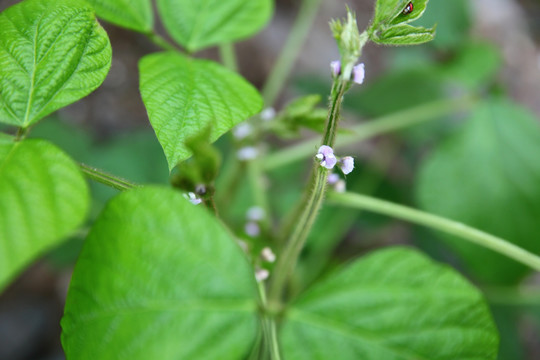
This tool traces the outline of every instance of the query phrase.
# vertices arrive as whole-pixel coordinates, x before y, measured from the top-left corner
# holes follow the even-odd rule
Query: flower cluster
[[[365,68],[364,63],[361,63],[354,66],[352,72],[351,79],[354,83],[358,84],[362,84],[364,80],[365,76]],[[341,62],[338,60],[334,61],[333,60],[330,64],[331,72],[333,77],[336,78],[341,75]]]
[[[352,172],[354,168],[354,159],[350,156],[346,156],[339,159],[335,156],[332,148],[326,145],[322,145],[319,149],[315,157],[320,162],[320,166],[324,167],[329,170],[333,169],[336,164],[338,165],[342,172],[346,175]]]

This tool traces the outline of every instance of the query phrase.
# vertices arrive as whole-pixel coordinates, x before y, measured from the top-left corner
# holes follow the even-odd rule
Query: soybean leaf
[[[47,250],[58,244],[68,235],[81,224],[85,217],[89,203],[88,187],[77,166],[66,154],[48,142],[41,140],[27,140],[22,142],[0,141],[0,290],[4,288],[12,278],[33,260]]]
[[[167,52],[145,56],[140,63],[140,90],[150,121],[163,148],[171,170],[180,161],[187,159],[191,154],[185,143],[186,140],[198,134],[206,128],[211,127],[210,141],[214,141],[237,124],[256,114],[262,107],[262,99],[255,88],[238,75],[211,61],[189,58],[176,53]]]
[[[407,24],[403,25],[393,26],[381,32],[379,36],[372,38],[376,43],[388,45],[416,45],[431,41],[435,35],[435,28],[428,29],[421,27],[416,27]]]
[[[373,21],[372,28],[409,23],[421,17],[425,11],[429,0],[377,0],[375,7],[375,15]],[[412,3],[412,11],[406,11],[406,9],[409,5],[409,3]]]
[[[97,22],[90,6],[79,0],[26,0],[9,8],[0,14],[0,122],[23,127],[27,127],[60,108],[70,104],[89,94],[103,82],[111,65],[111,49],[109,40],[105,32]]]
[[[411,45],[420,44],[432,40],[435,32],[435,28],[431,28],[415,27],[407,24],[421,17],[424,13],[427,6],[428,0],[378,0],[375,9],[375,15],[372,24],[368,30],[369,37],[373,41],[380,44],[393,45]]]
[[[252,269],[238,245],[218,221],[202,207],[198,207],[185,200],[180,193],[168,188],[146,187],[124,192],[111,201],[96,222],[85,242],[73,275],[68,294],[62,326],[62,343],[68,359],[232,359],[242,359],[252,346],[257,330],[256,301],[256,287]]]
[[[422,165],[417,186],[419,204],[426,210],[467,224],[508,240],[534,253],[540,253],[540,225],[538,221],[540,214],[540,164],[537,159],[540,152],[540,128],[535,117],[521,108],[504,100],[491,100],[478,107],[462,130],[431,154]],[[468,269],[479,279],[489,283],[511,284],[520,280],[529,270],[521,264],[486,249],[453,238],[445,237],[449,243],[460,255]]]
[[[271,17],[274,3],[270,0],[200,0],[196,1],[190,0],[158,0],[157,3],[159,12],[166,28],[173,38],[191,52],[210,46],[246,38],[254,34],[264,27]]]
[[[140,32],[147,33],[152,31],[154,19],[151,0],[87,0],[95,9],[97,16],[116,25]]]
[[[436,264],[417,252],[407,248],[395,248],[377,252],[358,261],[330,276],[309,290],[296,301],[288,312],[282,328],[281,339],[284,358],[299,360],[324,360],[334,358],[339,353],[339,359],[390,360],[435,359],[442,360],[467,359],[495,359],[497,355],[498,337],[493,321],[479,291],[452,269]]]

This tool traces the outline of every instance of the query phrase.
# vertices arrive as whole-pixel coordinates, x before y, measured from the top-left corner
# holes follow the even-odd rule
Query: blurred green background
[[[425,105],[456,103],[455,110],[443,111],[424,123],[368,140],[340,151],[356,158],[357,169],[347,178],[347,189],[437,213],[466,223],[510,240],[538,254],[540,249],[540,2],[531,0],[431,0],[427,12],[420,22],[426,26],[437,24],[437,37],[431,44],[407,48],[381,48],[370,44],[365,49],[366,81],[346,98],[344,127],[398,113],[405,117],[418,116]],[[540,277],[519,264],[493,253],[425,229],[382,216],[325,205],[302,256],[293,290],[298,292],[338,264],[377,248],[394,244],[413,244],[440,261],[447,262],[461,271],[484,291],[501,333],[500,360],[540,360]],[[113,44],[113,67],[104,85],[90,96],[43,121],[32,130],[31,136],[49,139],[66,151],[76,160],[105,170],[138,183],[168,183],[167,165],[162,151],[150,127],[138,91],[137,62],[140,56],[158,50],[142,36],[104,23]],[[50,253],[29,269],[0,296],[0,359],[63,359],[59,338],[59,322],[71,270],[89,228],[83,228],[63,245]],[[344,16],[346,3],[356,10],[360,27],[368,26],[373,4],[371,0],[339,1],[323,0],[316,22],[296,62],[287,86],[275,106],[278,111],[297,96],[318,94],[325,100],[330,87],[329,62],[338,58],[338,53],[327,25],[329,19]],[[289,32],[299,7],[299,0],[278,0],[274,18],[268,28],[254,38],[237,44],[240,72],[258,87],[262,86]],[[268,175],[268,192],[271,196],[274,218],[282,218],[291,210],[304,188],[310,161],[306,160],[271,170]],[[238,194],[220,209],[223,216],[234,229],[240,232],[245,222],[245,213],[252,203],[247,184],[240,183]],[[91,181],[93,200],[88,226],[115,191]],[[270,149],[279,149],[295,142],[271,136],[267,138]],[[227,136],[216,143],[226,157],[234,156]],[[219,60],[216,50],[208,50],[199,55]],[[16,2],[0,0],[0,11]],[[304,137],[318,136],[305,130]]]

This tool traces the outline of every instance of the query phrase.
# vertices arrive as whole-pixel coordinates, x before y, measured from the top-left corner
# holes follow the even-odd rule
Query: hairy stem
[[[297,17],[286,43],[269,76],[267,82],[263,88],[262,93],[266,106],[272,106],[283,87],[291,71],[295,61],[299,54],[319,9],[321,0],[303,0]]]
[[[326,168],[321,167],[318,162],[314,162],[313,169],[311,175],[310,185],[305,193],[297,213],[292,217],[291,230],[285,230],[285,245],[278,258],[269,286],[269,299],[273,306],[278,306],[282,299],[285,286],[289,277],[293,271],[299,256],[315,220],[324,198],[326,187],[328,172]],[[332,147],[334,143],[340,116],[340,111],[344,93],[347,87],[347,81],[340,78],[336,78],[333,83],[330,101],[329,111],[327,120],[325,133],[323,139],[323,144]]]
[[[462,111],[468,110],[475,104],[477,100],[470,96],[460,98],[439,100],[401,111],[365,122],[350,129],[352,134],[343,134],[336,143],[336,148],[342,147],[354,144],[372,137],[416,125]],[[274,169],[307,158],[313,154],[313,150],[319,145],[318,139],[312,139],[271,154],[265,157],[263,164],[266,171]]]
[[[462,223],[404,206],[362,195],[350,193],[337,193],[333,192],[329,194],[329,199],[332,203],[382,214],[387,215],[421,225],[450,234],[494,251],[520,262],[540,272],[540,257],[529,252],[503,239],[469,226]]]
[[[137,186],[137,185],[128,181],[95,168],[84,164],[79,165],[81,171],[89,178],[97,182],[101,183],[105,185],[121,191],[128,190]]]

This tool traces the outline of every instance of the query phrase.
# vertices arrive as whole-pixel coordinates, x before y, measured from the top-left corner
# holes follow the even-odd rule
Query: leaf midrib
[[[343,323],[332,321],[326,318],[305,312],[296,308],[290,310],[287,314],[287,319],[302,324],[327,330],[344,336],[344,337],[356,339],[361,339],[371,344],[375,347],[381,348],[398,356],[410,360],[431,360],[419,355],[421,354],[412,353],[403,349],[387,345],[383,347],[383,340],[378,336],[369,332],[364,329],[361,330],[353,328]]]

